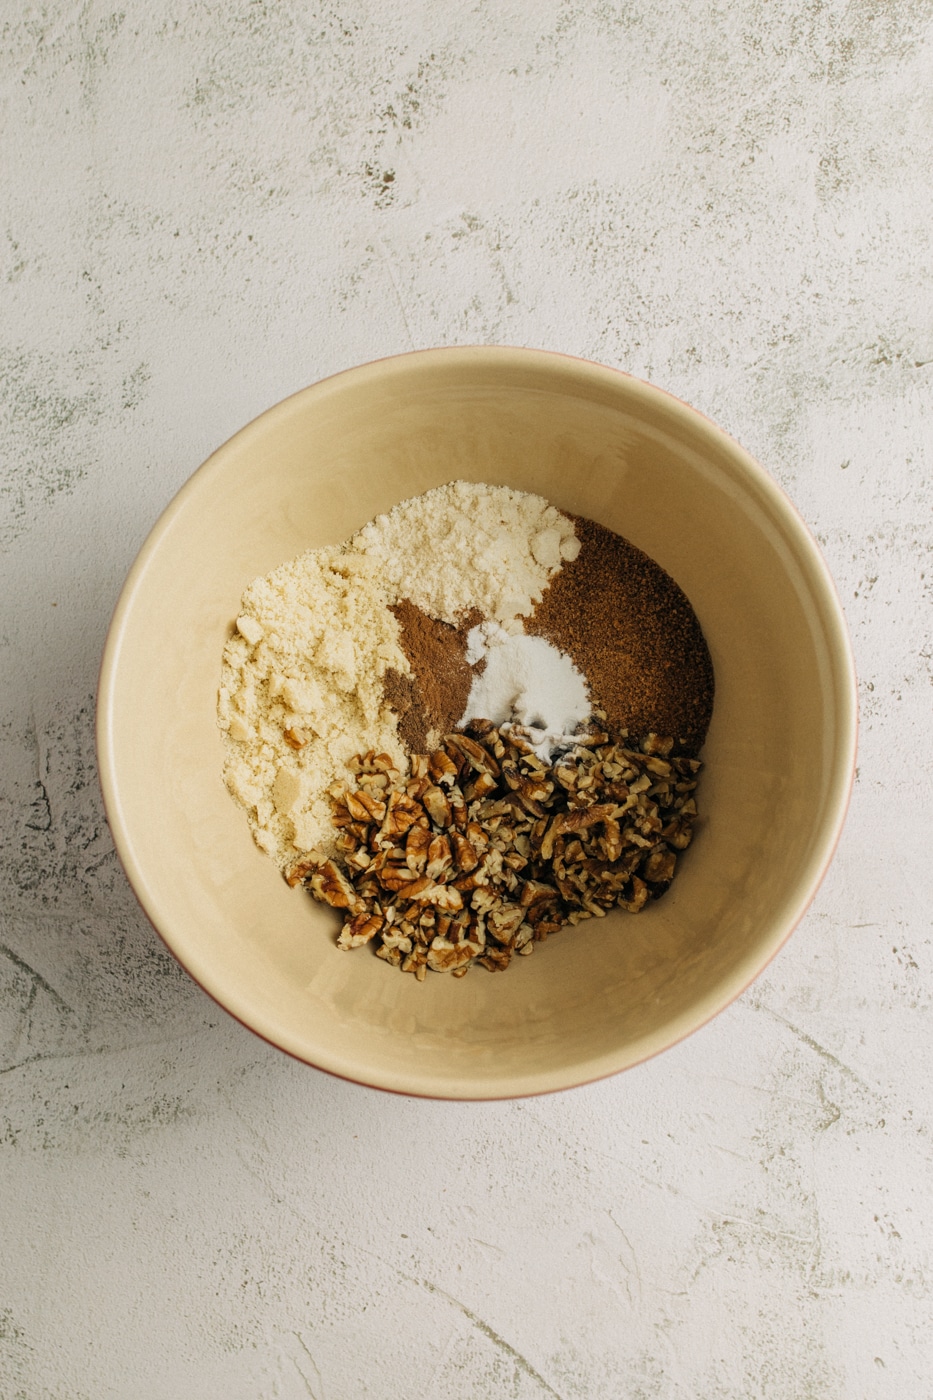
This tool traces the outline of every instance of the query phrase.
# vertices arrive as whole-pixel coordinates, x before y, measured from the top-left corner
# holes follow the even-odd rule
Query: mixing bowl
[[[672,1045],[728,1005],[774,956],[801,917],[828,866],[843,822],[853,771],[856,719],[853,666],[842,612],[820,553],[789,501],[759,465],[713,423],[663,391],[608,368],[547,352],[479,347],[422,351],[354,368],[297,393],[243,428],[200,467],[157,522],[129,575],[115,612],[103,657],[97,716],[101,780],[114,843],[142,907],[175,956],[210,995],[254,1032],[311,1065],[384,1090],[453,1098],[494,1098],[562,1089],[624,1069]],[[215,710],[222,649],[246,583],[303,550],[342,540],[400,500],[459,477],[542,494],[561,509],[591,517],[627,537],[673,575],[693,604],[710,647],[716,678],[715,709],[705,749],[697,835],[667,896],[636,916],[622,911],[559,933],[500,976],[477,969],[461,980],[431,973],[424,984],[396,972],[365,949],[345,954],[334,947],[337,915],[286,885],[273,862],[253,845],[244,815],[225,791]]]

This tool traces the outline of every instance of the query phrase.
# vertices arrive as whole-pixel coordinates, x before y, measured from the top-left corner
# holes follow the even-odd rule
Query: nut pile
[[[689,846],[696,809],[693,795],[701,762],[672,755],[673,741],[649,734],[636,749],[600,730],[581,736],[549,766],[534,754],[518,726],[500,731],[486,721],[473,721],[464,732],[450,733],[434,753],[412,755],[410,776],[405,780],[387,755],[369,752],[355,761],[357,788],[334,787],[339,861],[312,855],[291,870],[288,883],[305,885],[314,897],[346,913],[337,946],[347,950],[375,940],[376,955],[423,981],[428,969],[463,976],[474,961],[491,971],[506,969],[514,953],[526,955],[552,932],[620,906],[634,913],[666,891],[674,875],[677,853]]]

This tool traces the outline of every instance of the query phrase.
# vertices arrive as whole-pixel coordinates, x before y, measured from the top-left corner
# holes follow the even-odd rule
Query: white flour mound
[[[472,664],[483,659],[487,665],[474,677],[460,726],[472,718],[486,718],[499,727],[515,723],[525,729],[537,755],[548,762],[556,748],[568,746],[578,726],[590,716],[591,706],[586,680],[575,667],[571,659],[541,636],[509,633],[492,621],[472,628],[468,635],[467,661]]]
[[[455,624],[466,610],[475,608],[517,634],[564,559],[574,559],[580,550],[572,522],[542,498],[500,487],[456,481],[405,501],[365,526],[346,544],[308,552],[254,581],[244,593],[235,629],[224,650],[217,719],[224,734],[224,778],[231,795],[245,808],[255,840],[287,873],[307,851],[335,852],[329,787],[350,777],[349,761],[368,749],[387,753],[402,772],[408,771],[408,755],[398,736],[396,714],[382,701],[386,670],[411,673],[390,605],[406,597],[433,617]]]
[[[464,611],[477,607],[485,616],[505,624],[529,614],[565,558],[575,558],[580,550],[572,522],[540,496],[518,492],[505,487],[455,481],[404,501],[366,526],[352,540],[352,546],[378,562],[385,582],[396,597],[405,597],[433,617],[455,625]]]

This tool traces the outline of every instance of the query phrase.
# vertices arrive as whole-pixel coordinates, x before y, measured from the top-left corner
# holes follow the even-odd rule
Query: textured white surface
[[[931,383],[933,379],[933,5],[892,0],[508,0],[390,5],[387,0],[160,0],[125,8],[53,0],[4,6],[0,544],[0,745],[0,1155],[0,1392],[5,1400],[352,1400],[597,1399],[602,1400],[920,1400],[933,1394],[931,922]],[[287,1060],[226,1018],[178,969],[140,915],[112,852],[97,790],[91,735],[96,668],[107,622],[127,568],[157,514],[212,447],[286,393],[339,368],[415,345],[501,341],[565,350],[626,368],[678,393],[731,430],[787,488],[823,545],[850,620],[862,685],[861,763],[844,841],[814,907],[776,963],[729,1012],[677,1049],[622,1078],[552,1098],[482,1107],[406,1101],[337,1082]]]

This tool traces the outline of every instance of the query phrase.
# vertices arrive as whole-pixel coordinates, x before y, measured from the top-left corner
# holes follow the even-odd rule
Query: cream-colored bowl
[[[507,347],[421,351],[352,369],[298,393],[245,427],[204,463],[158,520],[128,578],[111,625],[102,664],[98,711],[100,777],[116,847],[143,908],[181,964],[221,1005],[259,1035],[310,1064],[385,1090],[454,1098],[504,1097],[565,1088],[623,1069],[673,1044],[725,1007],[773,957],[805,911],[832,856],[847,806],[855,752],[856,706],[853,667],[844,620],[822,557],[793,507],[761,467],[710,421],[662,391],[610,369],[554,354]],[[462,981],[431,973],[422,985],[362,950],[346,954],[335,949],[336,914],[286,886],[274,864],[254,847],[243,814],[225,791],[215,709],[222,648],[246,583],[309,547],[339,542],[395,502],[456,477],[542,493],[560,508],[594,518],[630,539],[669,571],[689,596],[708,640],[715,669],[716,699],[699,796],[702,821],[669,895],[636,917],[622,912],[563,931],[500,976],[477,969]]]

